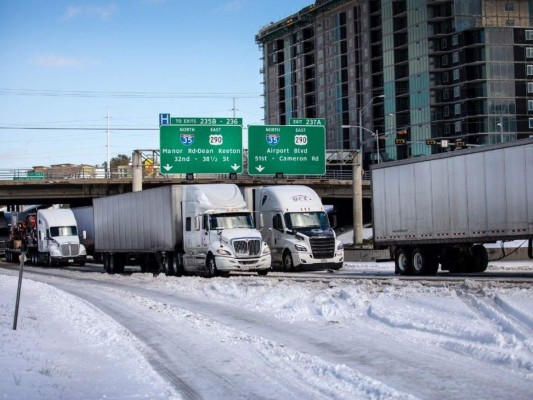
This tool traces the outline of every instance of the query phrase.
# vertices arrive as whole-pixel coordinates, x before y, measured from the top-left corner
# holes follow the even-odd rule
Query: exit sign
[[[325,175],[325,128],[320,126],[265,125],[248,126],[248,140],[249,146],[248,155],[248,174],[253,175],[274,175],[278,173],[289,175]]]

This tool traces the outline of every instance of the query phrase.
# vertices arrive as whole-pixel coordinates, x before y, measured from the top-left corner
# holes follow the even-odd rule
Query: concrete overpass
[[[90,205],[92,198],[132,192],[132,177],[125,178],[99,179],[75,179],[13,180],[0,180],[0,205],[49,204]],[[351,179],[328,179],[319,177],[294,179],[289,177],[280,179],[270,178],[255,178],[247,176],[237,176],[237,179],[230,179],[229,175],[205,176],[199,175],[193,179],[179,178],[168,178],[163,176],[145,177],[142,182],[143,189],[147,189],[167,185],[176,184],[217,183],[234,183],[240,186],[276,185],[285,184],[299,184],[312,187],[324,199],[339,199],[349,200],[353,199],[353,184]],[[363,179],[363,199],[370,199],[370,181]]]

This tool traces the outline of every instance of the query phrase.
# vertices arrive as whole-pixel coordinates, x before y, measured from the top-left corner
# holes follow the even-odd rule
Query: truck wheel
[[[469,269],[473,272],[483,272],[487,269],[488,265],[488,254],[486,248],[482,245],[477,244],[477,245],[472,246],[471,250],[472,254],[471,259],[471,264]]]
[[[211,278],[216,276],[217,272],[216,264],[214,256],[210,253],[207,258],[206,263],[205,275],[207,278]]]
[[[295,270],[293,261],[292,256],[289,250],[285,250],[283,254],[282,261],[282,270],[286,272]]]
[[[436,258],[430,250],[421,248],[414,248],[412,255],[412,270],[415,275],[433,275],[437,273],[438,267],[438,263]]]
[[[259,270],[261,271],[257,271],[257,274],[260,276],[266,276],[268,274],[268,270]]]
[[[397,250],[395,257],[395,267],[397,271],[398,271],[400,275],[408,275],[412,273],[412,264],[411,253],[410,248],[402,247]]]
[[[178,277],[183,276],[185,273],[185,271],[182,264],[179,261],[179,255],[178,253],[174,253],[172,259],[172,266],[173,270]]]
[[[174,263],[173,259],[174,259],[173,255],[170,251],[165,254],[165,260],[164,258],[163,266],[164,272],[166,276],[170,276],[175,275]]]

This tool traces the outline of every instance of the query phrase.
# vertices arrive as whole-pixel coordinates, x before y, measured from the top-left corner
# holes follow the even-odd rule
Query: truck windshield
[[[73,236],[77,235],[77,227],[75,226],[61,226],[57,227],[50,227],[50,237],[67,236]]]
[[[209,223],[210,229],[224,229],[247,228],[254,228],[254,223],[252,217],[250,213],[224,213],[222,214],[213,214],[209,216]]]
[[[330,228],[329,222],[327,216],[325,212],[299,212],[297,213],[287,213],[284,215],[285,223],[288,229],[318,229],[325,230]]]

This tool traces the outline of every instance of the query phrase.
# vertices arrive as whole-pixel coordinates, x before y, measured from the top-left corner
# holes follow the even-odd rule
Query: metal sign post
[[[26,253],[24,250],[19,257],[20,261],[19,276],[17,292],[16,303],[14,319],[13,326],[13,330],[17,329],[18,314],[20,299],[21,289],[24,263],[26,258]]]

